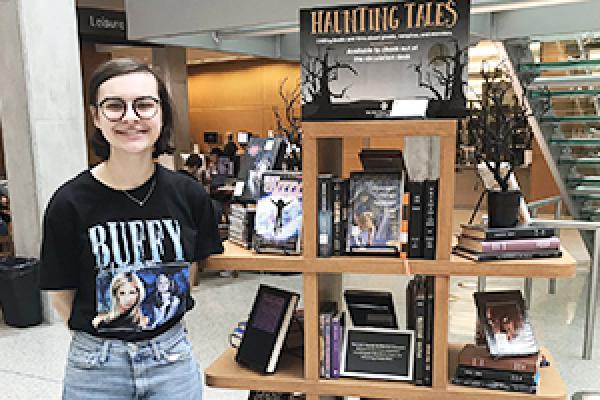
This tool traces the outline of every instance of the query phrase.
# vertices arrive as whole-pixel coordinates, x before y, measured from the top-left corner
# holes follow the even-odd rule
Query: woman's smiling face
[[[122,99],[126,104],[124,117],[116,121],[109,120],[105,114],[111,110],[102,110],[100,106],[92,107],[95,126],[101,130],[103,135],[111,146],[111,156],[116,152],[125,153],[137,153],[152,152],[162,127],[162,111],[160,107],[160,102],[156,105],[157,111],[151,118],[141,119],[134,110],[133,102],[137,99],[148,98],[159,99],[157,82],[152,74],[145,72],[135,72],[116,76],[105,81],[99,86],[97,94],[97,105],[103,103],[109,107],[111,105],[106,103],[107,99]],[[152,105],[150,99],[148,104],[141,103],[137,100],[138,111],[142,107],[148,107]]]

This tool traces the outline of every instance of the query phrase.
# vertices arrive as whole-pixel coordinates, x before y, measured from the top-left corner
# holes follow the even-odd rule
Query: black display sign
[[[470,0],[413,0],[385,3],[314,8],[300,10],[302,89],[302,120],[319,120],[374,119],[417,117],[459,117],[465,115],[466,99],[464,92],[467,80],[468,47]]]
[[[78,8],[77,11],[79,31],[80,37],[98,39],[100,40],[105,39],[110,41],[125,42],[127,39],[127,31],[126,16],[125,12],[88,8]]]
[[[396,380],[412,380],[413,373],[414,331],[379,328],[355,328],[348,328],[344,341],[341,366],[341,376]]]

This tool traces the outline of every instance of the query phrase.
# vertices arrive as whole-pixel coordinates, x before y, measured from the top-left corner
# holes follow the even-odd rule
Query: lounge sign
[[[127,33],[126,16],[125,12],[87,8],[77,8],[79,33],[83,37],[89,37],[97,39],[105,39],[122,41],[126,41],[127,37]]]

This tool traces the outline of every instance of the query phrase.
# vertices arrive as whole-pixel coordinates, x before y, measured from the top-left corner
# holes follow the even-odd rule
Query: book
[[[509,382],[512,383],[520,383],[530,385],[536,385],[537,377],[537,373],[527,372],[519,372],[508,370],[500,370],[458,365],[455,376],[461,378],[466,378],[488,380]]]
[[[257,201],[261,194],[262,174],[267,171],[280,169],[285,151],[285,141],[281,138],[273,138],[251,137],[247,145],[246,151],[242,156],[240,162],[240,168],[238,173],[237,180],[240,184],[239,189],[241,193],[234,193],[234,197],[239,201],[246,202],[253,202]]]
[[[520,392],[532,394],[535,394],[537,390],[537,385],[532,385],[520,383],[515,383],[500,381],[477,379],[458,377],[454,377],[451,382],[454,384],[473,387],[482,388],[501,390],[515,392]]]
[[[397,329],[398,326],[393,301],[392,293],[388,292],[367,290],[348,289],[344,291],[344,298],[353,326],[358,327],[376,327]]]
[[[407,182],[409,195],[410,213],[408,220],[408,258],[423,258],[423,208],[422,204],[423,188],[423,182],[413,181]]]
[[[488,261],[511,260],[529,259],[538,258],[557,258],[562,256],[561,250],[544,249],[529,251],[503,251],[479,253],[468,250],[461,247],[455,246],[452,250],[453,254],[475,261]]]
[[[466,344],[459,353],[458,364],[462,366],[469,366],[477,368],[481,368],[529,373],[536,373],[538,366],[538,354],[528,356],[504,358],[493,358],[485,347],[481,346],[476,346],[472,344]]]
[[[342,313],[339,312],[332,316],[331,321],[331,378],[339,378],[340,376],[341,357],[342,345],[342,336],[344,315],[343,311]]]
[[[256,205],[256,213],[254,227],[254,249],[259,253],[299,254],[301,250],[302,215],[302,174],[298,172],[283,172],[269,171],[264,173],[262,177],[263,181],[260,197]]]
[[[364,171],[371,172],[399,172],[406,171],[406,168],[402,151],[398,149],[381,149],[363,148],[359,154],[359,158]]]
[[[414,369],[414,383],[419,386],[424,385],[424,376],[425,368],[424,364],[425,346],[425,310],[426,292],[424,276],[418,274],[415,278],[415,346]]]
[[[336,302],[332,301],[325,301],[319,304],[320,313],[319,318],[320,328],[321,332],[320,333],[322,344],[320,344],[320,366],[321,377],[327,378],[331,378],[332,363],[331,362],[331,343],[332,337],[331,333],[332,319],[333,315],[337,314],[338,310],[338,306]]]
[[[510,228],[490,228],[486,226],[478,224],[461,224],[461,232],[463,235],[478,239],[491,240],[502,239],[525,238],[546,238],[556,236],[556,230],[553,228],[529,225],[520,225]]]
[[[345,235],[347,219],[347,198],[348,180],[341,178],[333,178],[332,185],[333,209],[333,255],[340,256],[344,254],[345,246]]]
[[[432,386],[433,355],[433,342],[434,320],[434,300],[435,278],[434,276],[425,276],[425,318],[424,341],[424,373],[423,380],[425,386]]]
[[[271,373],[275,372],[292,317],[300,296],[296,293],[267,285],[261,284],[258,289],[248,320],[245,331],[236,355],[236,361],[240,364],[261,373]]]
[[[436,251],[437,221],[438,186],[438,180],[425,180],[424,184],[423,205],[423,239],[424,243],[423,256],[426,259],[435,259]]]
[[[328,257],[333,255],[333,225],[334,221],[333,202],[333,176],[330,174],[325,174],[317,176],[317,184],[318,188],[317,193],[318,215],[318,239],[317,248],[319,257]]]
[[[401,213],[402,217],[401,226],[401,233],[400,240],[401,244],[400,257],[404,259],[408,258],[409,244],[409,223],[410,205],[409,203],[410,199],[410,195],[408,192],[404,192],[402,198],[402,209]]]
[[[475,239],[462,235],[458,237],[458,247],[474,252],[485,253],[519,251],[532,251],[545,249],[554,250],[560,250],[560,239],[557,237],[522,239],[498,240],[485,240]]]
[[[525,304],[520,290],[477,292],[473,294],[476,305],[478,318],[482,325],[485,334],[488,350],[492,357],[504,357],[530,355],[537,354],[539,350],[535,338],[532,326],[528,318],[525,308]]]
[[[350,176],[348,226],[346,252],[355,255],[385,255],[398,256],[402,249],[401,235],[402,215],[402,198],[404,191],[404,173],[388,173],[354,172]]]

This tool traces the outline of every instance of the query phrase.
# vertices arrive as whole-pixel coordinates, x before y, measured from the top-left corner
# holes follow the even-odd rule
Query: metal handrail
[[[538,208],[548,205],[556,204],[554,220],[532,218],[530,224],[559,229],[576,229],[580,231],[594,231],[593,248],[591,256],[590,277],[588,288],[588,297],[585,321],[583,353],[582,358],[586,360],[590,360],[592,356],[593,339],[594,335],[595,314],[597,297],[599,252],[600,242],[600,222],[572,220],[560,220],[560,211],[562,203],[560,196],[556,196],[527,204],[533,217],[537,214]],[[526,278],[525,288],[527,304],[530,304],[532,282],[530,278]],[[554,281],[554,290],[550,289],[551,294],[555,292],[555,279],[551,279],[551,288]]]

